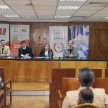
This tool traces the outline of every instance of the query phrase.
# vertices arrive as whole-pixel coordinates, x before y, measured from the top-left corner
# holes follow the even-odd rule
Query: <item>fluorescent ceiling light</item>
[[[3,16],[8,18],[11,17],[20,17],[17,15],[3,15]]]
[[[0,9],[11,9],[6,5],[0,5]]]
[[[58,10],[78,10],[80,7],[81,6],[58,6]]]
[[[59,0],[62,1],[88,1],[86,0]]]
[[[72,16],[55,16],[55,18],[70,18]]]

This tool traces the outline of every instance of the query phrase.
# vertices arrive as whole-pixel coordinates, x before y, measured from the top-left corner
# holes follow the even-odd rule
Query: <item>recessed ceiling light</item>
[[[62,1],[88,1],[86,0],[59,0]]]
[[[3,15],[3,16],[8,18],[11,17],[20,17],[17,15]]]
[[[55,16],[55,18],[70,18],[72,16]]]
[[[11,9],[6,5],[0,5],[0,9]]]
[[[80,7],[81,6],[58,6],[58,10],[78,10]]]

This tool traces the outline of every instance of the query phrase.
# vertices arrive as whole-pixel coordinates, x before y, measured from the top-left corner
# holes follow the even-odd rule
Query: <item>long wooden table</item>
[[[44,82],[48,82],[51,77],[52,68],[74,68],[76,69],[76,73],[75,76],[77,77],[79,72],[79,68],[80,69],[84,67],[87,67],[93,69],[102,69],[102,76],[104,79],[105,75],[105,68],[107,68],[107,60],[105,59],[88,58],[78,59],[80,58],[69,58],[53,59],[8,59],[4,58],[6,59],[0,59],[0,67],[4,67],[4,71],[5,81],[10,78],[11,79],[13,80],[11,81],[35,81]]]

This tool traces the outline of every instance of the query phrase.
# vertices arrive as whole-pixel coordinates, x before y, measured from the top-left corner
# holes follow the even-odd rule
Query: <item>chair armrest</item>
[[[62,100],[62,96],[60,90],[58,90],[58,98],[61,102]]]
[[[11,83],[11,79],[10,79],[5,82],[3,83],[6,85],[9,83]]]
[[[5,81],[4,84],[3,89],[4,87],[4,93],[6,90],[6,86],[9,82],[10,84],[10,90],[12,90],[12,82],[10,78],[9,80]]]

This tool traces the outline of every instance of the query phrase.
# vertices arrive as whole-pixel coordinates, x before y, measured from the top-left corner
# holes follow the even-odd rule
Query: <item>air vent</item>
[[[104,7],[108,5],[108,2],[91,2],[89,1],[85,3],[85,6],[87,6],[94,7],[92,6],[99,7]]]

